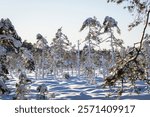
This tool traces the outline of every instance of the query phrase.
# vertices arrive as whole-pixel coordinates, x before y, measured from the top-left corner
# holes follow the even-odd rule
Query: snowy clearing
[[[59,100],[116,100],[117,98],[114,94],[109,96],[110,92],[109,88],[102,88],[101,85],[103,80],[101,77],[97,77],[96,80],[97,84],[91,84],[87,83],[87,79],[86,78],[82,78],[72,77],[69,79],[61,79],[63,78],[57,79],[57,80],[52,77],[54,76],[49,75],[47,78],[35,80],[34,76],[35,75],[31,74],[27,76],[31,79],[32,79],[32,83],[29,83],[30,90],[26,96],[27,96],[29,100],[36,100],[38,95],[37,88],[40,84],[44,84],[47,86],[49,94],[50,93],[54,93],[56,97],[52,98],[48,98],[50,99]],[[150,98],[150,94],[149,94],[146,92],[144,92],[144,89],[147,87],[143,84],[140,83],[136,86],[138,86],[143,90],[141,94],[132,93],[131,96],[129,92],[125,92],[119,99],[123,99],[145,100],[149,100]],[[10,90],[11,88],[11,93],[0,96],[0,99],[7,100],[12,100],[14,95],[15,95],[15,83],[18,81],[14,78],[7,81],[6,80],[6,85],[7,85]]]

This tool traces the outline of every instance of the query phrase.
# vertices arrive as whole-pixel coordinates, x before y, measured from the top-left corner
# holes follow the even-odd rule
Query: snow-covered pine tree
[[[120,46],[118,47],[123,47],[122,44],[123,44],[123,40],[119,39],[118,39],[114,36],[114,32],[113,28],[116,27],[117,29],[117,33],[120,34],[121,33],[119,27],[118,28],[118,23],[114,18],[107,16],[106,16],[103,23],[104,31],[104,33],[107,33],[111,35],[104,41],[110,42],[111,50],[112,62],[110,67],[114,65],[115,65],[116,60],[115,51],[115,46],[117,47]]]
[[[46,50],[48,46],[47,44],[48,44],[47,40],[40,34],[37,34],[36,39],[37,37],[37,41],[35,45],[36,47],[39,51],[40,52],[42,53],[38,55],[40,56],[37,56],[40,58],[38,59],[39,61],[40,62],[36,61],[36,74],[38,74],[38,70],[42,70],[42,78],[44,78],[45,72],[44,74],[45,64],[46,60],[45,62],[45,56]]]
[[[20,70],[19,71],[19,80],[17,84],[16,82],[16,92],[15,90],[16,95],[12,98],[15,100],[27,100],[28,99],[26,95],[30,92],[30,88],[29,83],[33,83],[32,82],[29,78],[28,79],[26,73]]]
[[[14,27],[11,22],[7,17],[7,19],[3,19],[3,17],[0,21],[0,77],[3,79],[4,79],[4,75],[5,76],[9,73],[8,68],[9,67],[6,63],[7,61],[7,57],[9,54],[10,53],[17,53],[19,52],[19,48],[20,48],[22,44],[21,39],[18,35]],[[2,81],[0,85],[0,88],[3,92],[4,94],[7,90],[8,92],[8,89],[4,82],[3,82],[4,80],[0,80]]]
[[[96,17],[91,17],[89,18],[88,18],[84,21],[80,30],[81,31],[85,29],[85,27],[88,27],[89,29],[88,35],[86,37],[84,41],[86,45],[84,47],[83,51],[85,59],[84,63],[84,67],[87,79],[88,79],[90,83],[94,83],[95,81],[95,67],[93,59],[94,50],[94,46],[98,46],[96,45],[100,43],[100,38],[98,37],[100,34],[101,27],[100,23],[97,19]]]
[[[53,38],[53,40],[51,44],[51,54],[53,58],[53,70],[55,78],[57,74],[58,76],[58,71],[59,69],[59,73],[62,74],[63,74],[64,60],[64,56],[66,52],[70,46],[71,44],[68,39],[68,37],[64,34],[62,32],[62,27],[58,29],[56,35],[55,33],[55,38]]]
[[[38,100],[46,100],[50,99],[55,98],[55,93],[51,92],[52,93],[48,92],[48,87],[44,84],[42,84],[38,86],[36,90],[38,92],[37,97]]]
[[[44,84],[42,84],[38,86],[37,89],[36,89],[39,94],[37,94],[37,99],[40,100],[46,100],[47,99],[48,89],[46,85]]]

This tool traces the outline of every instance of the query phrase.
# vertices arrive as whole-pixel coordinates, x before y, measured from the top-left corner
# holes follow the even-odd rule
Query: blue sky
[[[118,25],[120,28],[122,33],[121,36],[116,35],[118,36],[118,37],[123,39],[125,43],[125,45],[130,45],[132,46],[134,42],[137,42],[140,38],[140,32],[141,30],[137,28],[130,32],[128,32],[128,30],[127,25],[131,22],[133,18],[127,11],[123,9],[123,6],[118,6],[114,4],[107,4],[106,0],[0,0],[0,18],[10,18],[18,33],[22,38],[23,40],[27,40],[31,42],[36,42],[36,34],[40,33],[45,37],[47,38],[48,42],[51,42],[52,38],[54,37],[56,32],[58,28],[63,27],[63,32],[67,35],[71,42],[75,43],[76,45],[77,40],[83,39],[86,35],[88,30],[82,31],[84,32],[79,32],[79,30],[83,22],[86,18],[96,16],[98,20],[102,23],[105,17],[106,16],[110,16],[114,18],[118,21]]]

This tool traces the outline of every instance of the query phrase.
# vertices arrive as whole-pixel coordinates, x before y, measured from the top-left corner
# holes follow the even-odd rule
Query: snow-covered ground
[[[102,77],[97,77],[96,80],[96,84],[93,85],[88,83],[87,82],[86,78],[82,77],[81,78],[73,77],[69,78],[71,79],[64,79],[60,78],[58,79],[54,79],[54,77],[50,75],[43,79],[40,79],[36,80],[33,74],[28,74],[28,78],[32,79],[32,83],[29,83],[30,89],[30,91],[27,96],[29,100],[34,99],[36,99],[38,93],[36,89],[41,84],[45,84],[48,88],[49,93],[55,93],[55,98],[51,98],[57,100],[108,100],[117,99],[116,95],[115,94],[111,95],[108,97],[110,91],[109,88],[102,88],[101,85],[103,82],[103,81]],[[137,86],[139,86],[140,89],[141,87],[141,92],[143,92],[139,94],[133,93],[130,96],[130,92],[124,92],[120,99],[132,99],[149,100],[150,98],[150,94],[145,91],[145,85],[139,82]],[[6,83],[8,87],[11,91],[11,93],[0,96],[0,99],[6,100],[10,100],[15,94],[15,85],[17,81],[17,79],[11,79],[6,82]],[[129,87],[126,84],[125,89]]]

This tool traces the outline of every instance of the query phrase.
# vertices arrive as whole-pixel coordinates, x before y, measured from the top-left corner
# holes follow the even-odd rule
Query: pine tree
[[[7,19],[3,19],[3,17],[0,21],[0,76],[2,80],[1,79],[0,87],[0,91],[1,89],[3,93],[8,92],[8,89],[6,85],[5,86],[4,78],[5,78],[7,74],[9,74],[7,62],[7,57],[9,54],[10,53],[17,53],[19,52],[19,48],[20,48],[22,44],[21,39],[18,35],[14,27],[11,22],[7,17]]]
[[[84,21],[80,30],[81,31],[85,29],[86,26],[87,28],[88,26],[89,30],[88,34],[84,41],[86,44],[83,49],[83,54],[85,55],[83,55],[85,59],[84,62],[85,71],[87,78],[88,79],[90,83],[94,83],[95,81],[95,67],[93,59],[94,51],[94,46],[98,44],[99,44],[100,40],[98,36],[100,35],[101,26],[99,21],[98,21],[96,17],[92,18],[90,18],[92,17],[88,18]]]
[[[47,43],[48,43],[46,39],[40,34],[37,34],[36,39],[37,37],[37,41],[35,45],[38,50],[39,48],[39,53],[41,50],[41,54],[37,57],[39,57],[39,64],[37,61],[37,63],[35,63],[40,65],[40,63],[42,68],[38,67],[37,66],[36,71],[37,73],[39,68],[40,69],[42,70],[42,78],[44,78],[45,72],[44,74],[45,64],[46,60],[45,62],[45,56],[46,50],[48,46]]]
[[[70,47],[71,43],[69,41],[67,36],[66,35],[62,33],[62,27],[58,29],[56,35],[55,33],[55,38],[53,38],[53,40],[51,44],[51,54],[53,58],[53,69],[55,77],[57,74],[58,76],[58,69],[60,69],[60,73],[62,74],[63,73],[64,59],[65,56],[64,56],[69,47]]]
[[[115,46],[118,47],[116,46],[123,47],[122,43],[123,45],[123,40],[119,39],[117,39],[114,35],[113,28],[116,27],[117,29],[117,31],[120,35],[121,32],[118,26],[118,24],[116,20],[111,17],[107,16],[106,16],[103,23],[104,31],[104,33],[109,33],[110,34],[110,38],[109,36],[105,41],[107,40],[107,42],[110,42],[111,50],[112,62],[111,66],[115,65],[116,60],[115,53],[115,47],[114,49]],[[108,40],[109,39],[111,40]]]

